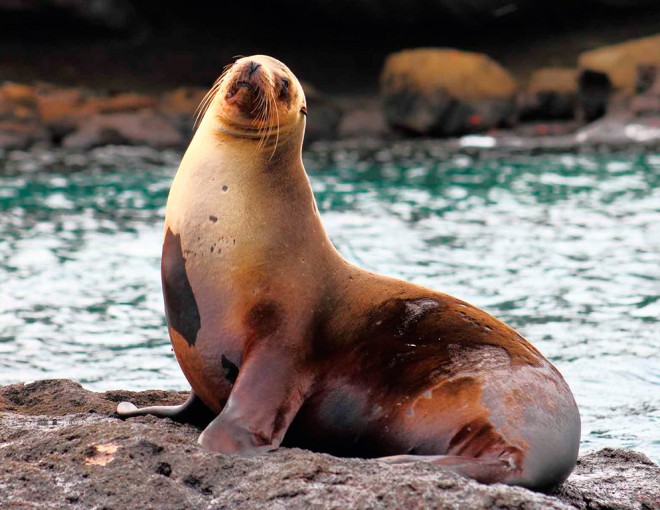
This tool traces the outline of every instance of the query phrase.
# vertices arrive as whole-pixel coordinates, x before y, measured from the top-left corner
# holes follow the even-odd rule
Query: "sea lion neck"
[[[218,141],[212,129],[207,129],[208,124],[202,123],[184,156],[172,187],[167,207],[181,212],[171,218],[185,216],[184,208],[200,211],[200,222],[210,215],[219,218],[217,225],[227,222],[242,226],[245,231],[261,230],[262,225],[269,225],[269,234],[262,237],[262,242],[267,239],[277,243],[278,237],[291,245],[309,244],[313,238],[323,244],[330,243],[319,217],[309,179],[304,169],[300,148],[286,141],[271,154],[257,150],[254,143],[241,140]]]

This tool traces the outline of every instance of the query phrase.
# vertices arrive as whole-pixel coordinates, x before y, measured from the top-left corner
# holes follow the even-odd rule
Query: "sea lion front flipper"
[[[187,423],[202,428],[206,427],[215,417],[215,413],[208,408],[192,390],[186,402],[178,406],[153,406],[139,409],[131,403],[127,402],[122,402],[117,405],[117,414],[123,419],[136,416],[151,415],[163,418],[169,418],[180,423]]]
[[[311,384],[311,378],[297,369],[296,355],[285,348],[266,348],[257,353],[252,353],[242,364],[238,377],[223,411],[217,416],[203,432],[197,442],[206,449],[220,453],[250,455],[275,449],[279,446],[290,424],[304,401],[305,395]]]

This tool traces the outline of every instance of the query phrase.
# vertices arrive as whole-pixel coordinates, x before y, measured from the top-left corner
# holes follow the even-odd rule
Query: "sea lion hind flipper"
[[[142,408],[138,408],[130,402],[122,402],[117,405],[117,413],[121,419],[138,416],[151,415],[162,418],[169,418],[177,422],[191,424],[197,427],[202,428],[206,427],[215,417],[215,413],[208,408],[195,393],[191,391],[189,397],[183,404],[176,406],[153,406]]]
[[[198,442],[204,448],[218,453],[248,455],[253,455],[278,448],[288,428],[304,401],[307,391],[311,385],[310,378],[296,369],[295,356],[290,356],[284,348],[280,350],[267,348],[258,353],[251,353],[241,366],[238,377],[223,411],[213,420],[200,436]]]
[[[459,474],[483,483],[513,483],[520,484],[520,470],[512,456],[504,456],[497,458],[479,458],[451,455],[397,455],[378,458],[378,460],[390,464],[408,464],[418,462],[427,462],[437,466],[444,467]]]

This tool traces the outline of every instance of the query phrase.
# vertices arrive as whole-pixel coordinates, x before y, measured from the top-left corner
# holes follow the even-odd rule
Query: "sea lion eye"
[[[281,85],[280,98],[283,98],[287,96],[289,91],[289,80],[285,78],[281,78]]]

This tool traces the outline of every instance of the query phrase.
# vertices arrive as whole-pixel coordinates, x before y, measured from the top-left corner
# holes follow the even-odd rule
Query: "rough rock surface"
[[[522,120],[549,119],[570,119],[574,117],[577,104],[578,86],[578,73],[576,69],[570,68],[549,68],[540,68],[531,75],[528,87],[521,106],[520,116]]]
[[[393,53],[386,59],[380,82],[385,118],[390,126],[423,135],[454,135],[483,131],[496,126],[508,123],[514,115],[517,84],[510,73],[486,55],[446,48],[418,48]]]
[[[640,453],[610,449],[583,455],[572,477],[551,496],[502,485],[486,486],[423,463],[404,466],[384,465],[375,460],[343,459],[301,450],[283,449],[259,457],[241,458],[212,454],[199,449],[196,443],[198,432],[195,428],[149,417],[121,421],[112,415],[117,401],[130,400],[139,405],[181,402],[185,397],[184,393],[155,391],[138,393],[122,391],[100,393],[88,392],[72,381],[56,380],[0,387],[0,508],[148,508],[171,509],[194,508],[309,508],[566,509],[652,509],[660,506],[660,468]]]
[[[178,147],[183,145],[184,137],[164,116],[146,111],[133,112],[94,115],[80,123],[75,131],[63,138],[62,145],[67,148],[74,149],[87,149],[97,146],[112,144],[117,145],[147,145],[155,148]]]
[[[342,109],[330,98],[321,92],[311,84],[303,82],[302,86],[305,94],[308,110],[304,143],[308,144],[318,140],[330,140],[336,138],[338,133],[338,127],[343,115]]]
[[[615,92],[627,96],[632,96],[636,91],[639,66],[660,66],[660,34],[654,36],[636,39],[588,51],[578,55],[578,66],[582,71],[586,70],[604,73],[609,77]]]
[[[112,94],[108,95],[82,88],[59,88],[51,84],[30,85],[7,82],[0,85],[0,149],[23,149],[39,143],[81,150],[104,145],[146,145],[153,148],[184,147],[192,137],[195,113],[208,90],[196,87],[181,87],[157,96],[152,96],[130,92]],[[321,139],[327,140],[336,138],[343,113],[336,101],[325,95],[309,84],[304,83],[310,113],[307,120],[306,143]]]

